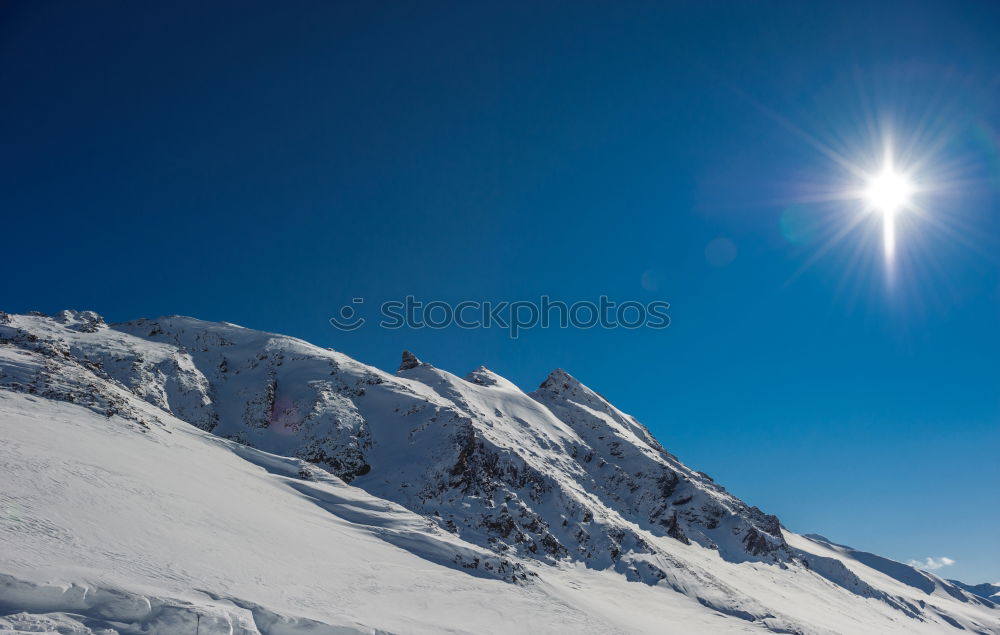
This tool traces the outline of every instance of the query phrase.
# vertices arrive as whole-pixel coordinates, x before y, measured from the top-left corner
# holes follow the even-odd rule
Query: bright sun
[[[913,189],[912,182],[904,175],[896,172],[889,166],[869,181],[865,194],[867,200],[873,209],[884,214],[893,214],[903,209],[909,204]]]
[[[907,176],[894,170],[891,163],[887,161],[886,165],[880,173],[870,179],[864,194],[870,208],[882,214],[884,254],[887,262],[891,263],[894,257],[896,240],[895,235],[895,218],[897,213],[907,208],[914,190],[913,184]]]

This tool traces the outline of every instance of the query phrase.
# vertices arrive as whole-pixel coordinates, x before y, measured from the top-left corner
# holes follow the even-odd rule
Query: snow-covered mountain
[[[462,379],[405,353],[398,373],[391,374],[293,338],[178,316],[108,325],[95,313],[66,311],[54,316],[0,314],[0,423],[3,427],[0,539],[0,630],[171,633],[510,632],[681,633],[763,631],[797,633],[1000,632],[1000,608],[968,588],[894,561],[784,529],[777,518],[739,500],[707,476],[680,463],[641,424],[560,369],[529,394],[482,366]]]
[[[948,580],[963,589],[975,595],[992,601],[995,603],[1000,603],[1000,582],[993,583],[969,584],[954,580]]]

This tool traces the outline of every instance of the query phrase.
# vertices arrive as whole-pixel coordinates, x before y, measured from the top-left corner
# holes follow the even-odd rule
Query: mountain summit
[[[409,351],[403,351],[402,356],[401,363],[398,370],[401,371],[413,369],[421,365],[422,363],[414,354]]]
[[[554,632],[599,632],[728,632],[748,628],[790,633],[1000,632],[1000,612],[988,598],[907,565],[786,530],[777,517],[739,500],[707,475],[682,464],[638,421],[559,368],[529,394],[483,366],[462,379],[404,352],[396,375],[290,337],[177,316],[107,325],[96,313],[65,311],[55,316],[0,314],[0,419],[7,448],[0,466],[16,518],[0,528],[10,547],[0,557],[0,626],[49,619],[86,629],[114,621],[119,632],[171,632],[165,614],[208,633],[516,631],[526,628]]]

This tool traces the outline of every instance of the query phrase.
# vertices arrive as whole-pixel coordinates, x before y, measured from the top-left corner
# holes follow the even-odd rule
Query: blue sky
[[[0,302],[4,311],[95,309],[112,321],[179,313],[295,335],[391,370],[405,347],[438,366],[462,374],[483,363],[530,390],[561,366],[647,424],[668,448],[751,503],[777,514],[788,527],[901,559],[947,556],[957,562],[937,573],[974,582],[1000,580],[996,484],[1000,483],[1000,248],[1000,7],[992,3],[642,3],[386,4],[354,3],[24,3],[0,9],[0,203],[6,271]],[[672,324],[666,330],[532,329],[514,341],[502,330],[333,330],[326,320],[354,297],[364,297],[366,310],[409,294],[425,300],[532,300],[543,294],[563,300],[669,301]],[[891,283],[871,218],[836,242],[833,238],[859,214],[860,201],[826,199],[859,186],[838,158],[869,169],[886,133],[918,169],[920,213],[902,225]]]

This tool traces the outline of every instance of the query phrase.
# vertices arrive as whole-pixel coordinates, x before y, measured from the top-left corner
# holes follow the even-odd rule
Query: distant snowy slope
[[[724,632],[765,630],[798,633],[1000,632],[1000,612],[991,601],[910,566],[783,529],[777,518],[739,500],[707,476],[680,463],[641,424],[559,369],[530,394],[483,367],[462,378],[405,355],[399,372],[391,374],[293,338],[179,316],[108,325],[94,313],[66,311],[54,316],[0,314],[0,476],[9,486],[0,491],[7,520],[0,528],[0,614],[26,631],[33,621],[48,619],[96,628],[106,621],[118,632],[270,633],[384,631],[397,632]]]
[[[952,579],[947,581],[963,589],[968,592],[983,598],[988,599],[996,603],[1000,604],[1000,582],[995,583],[967,584]]]

